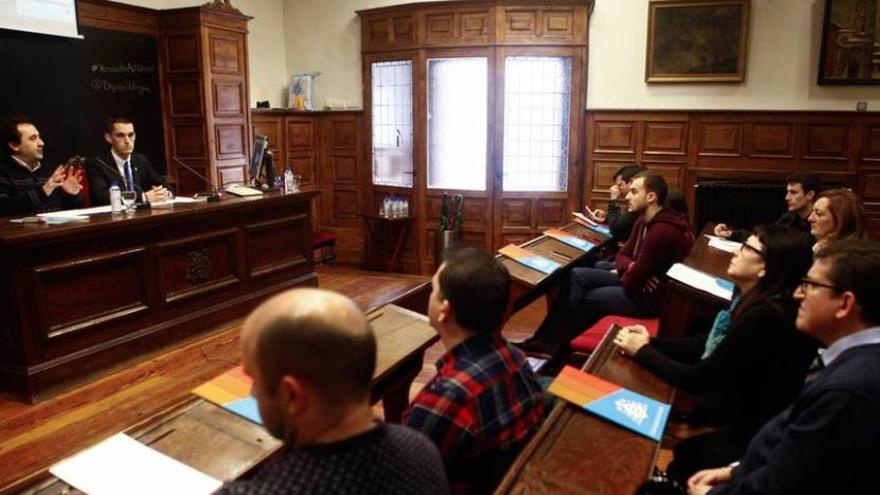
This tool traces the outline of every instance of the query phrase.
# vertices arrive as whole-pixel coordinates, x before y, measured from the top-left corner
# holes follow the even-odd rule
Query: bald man
[[[275,437],[284,441],[287,451],[274,459],[251,478],[226,484],[219,493],[227,494],[336,493],[415,494],[446,494],[448,487],[439,453],[428,439],[415,431],[396,425],[387,425],[373,420],[370,402],[370,388],[376,360],[376,341],[368,321],[351,300],[336,293],[315,289],[295,289],[273,297],[255,310],[246,320],[241,337],[242,356],[245,370],[253,379],[252,395],[256,398],[265,427]]]

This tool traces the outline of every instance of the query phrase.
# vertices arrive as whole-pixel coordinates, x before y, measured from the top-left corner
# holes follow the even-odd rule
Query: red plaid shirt
[[[541,389],[523,354],[498,335],[493,334],[475,336],[459,344],[439,359],[436,365],[438,373],[415,398],[403,417],[404,424],[422,432],[433,440],[441,452],[453,492],[484,491],[499,480],[520,449],[541,424],[544,412]]]

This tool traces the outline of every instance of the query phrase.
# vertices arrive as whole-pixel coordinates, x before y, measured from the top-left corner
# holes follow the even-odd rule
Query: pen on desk
[[[385,311],[378,311],[368,316],[368,321],[373,321],[383,316],[384,312]]]
[[[555,255],[570,261],[572,260],[572,257],[565,254],[561,252],[554,250],[550,251]]]

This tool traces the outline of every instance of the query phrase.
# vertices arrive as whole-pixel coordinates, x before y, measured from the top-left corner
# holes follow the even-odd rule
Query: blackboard
[[[12,115],[24,115],[33,119],[45,142],[45,163],[56,164],[75,154],[90,156],[109,147],[103,139],[106,118],[111,115],[125,115],[133,120],[137,133],[136,152],[146,154],[161,175],[166,171],[158,69],[157,40],[151,36],[80,27],[84,39],[63,38],[0,29],[0,57],[5,69],[0,77],[0,118],[5,119]]]

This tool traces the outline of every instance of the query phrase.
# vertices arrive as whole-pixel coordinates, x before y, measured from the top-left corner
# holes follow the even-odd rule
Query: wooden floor
[[[231,322],[228,326],[210,335],[36,405],[31,405],[0,398],[0,494],[15,492],[27,483],[28,474],[43,471],[55,462],[114,433],[133,428],[185,401],[192,388],[239,363],[238,335],[240,322]],[[380,274],[338,267],[319,269],[319,286],[349,295],[365,310],[402,295],[430,279],[424,277]],[[531,335],[545,314],[546,309],[543,297],[513,316],[502,331],[509,340],[520,340]],[[436,372],[434,365],[444,352],[439,342],[427,351],[422,371],[414,382],[410,392],[412,398]],[[663,466],[668,458],[667,452],[661,460]],[[381,415],[381,408],[376,407],[377,415]]]

